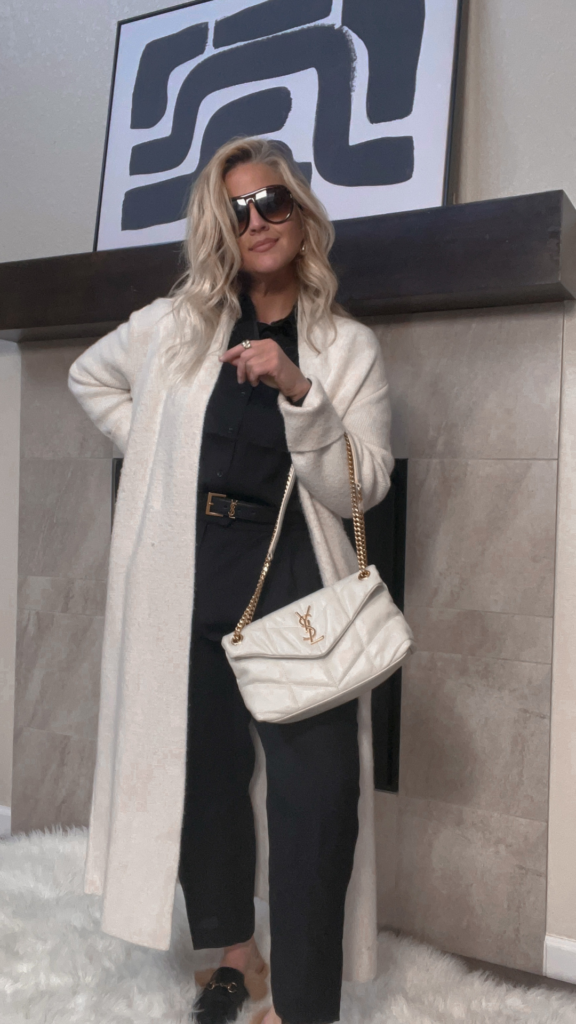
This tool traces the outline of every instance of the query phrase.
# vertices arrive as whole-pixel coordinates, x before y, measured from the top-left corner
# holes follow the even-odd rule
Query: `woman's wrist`
[[[285,397],[289,400],[291,404],[301,404],[311,387],[311,381],[307,378],[303,378],[302,382],[288,392],[285,392]]]

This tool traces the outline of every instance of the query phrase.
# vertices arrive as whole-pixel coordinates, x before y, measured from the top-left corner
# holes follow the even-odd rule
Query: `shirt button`
[[[220,478],[223,476],[223,471],[217,471],[216,475]]]
[[[234,428],[233,426],[229,426],[228,428],[228,432],[230,433],[234,432]]]

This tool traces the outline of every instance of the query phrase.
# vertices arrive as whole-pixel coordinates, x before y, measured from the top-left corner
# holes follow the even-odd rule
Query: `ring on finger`
[[[249,349],[253,346],[251,346],[251,341],[249,340],[244,340],[241,342],[242,346],[246,349]]]

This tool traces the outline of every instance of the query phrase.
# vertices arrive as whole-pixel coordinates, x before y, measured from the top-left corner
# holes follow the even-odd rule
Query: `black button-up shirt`
[[[233,629],[251,598],[268,548],[273,526],[223,517],[209,518],[204,514],[207,492],[211,491],[248,501],[275,506],[280,504],[291,462],[285,435],[283,418],[278,406],[278,391],[262,383],[253,389],[249,382],[238,385],[236,367],[224,363],[206,409],[200,457],[194,619],[193,632],[216,642]],[[256,613],[258,618],[320,588],[322,584],[306,523],[295,488],[290,503],[290,515],[286,517]],[[246,296],[241,297],[242,314],[231,333],[229,348],[243,341],[272,337],[298,366],[297,325],[295,310],[287,318],[268,324],[258,323],[252,301]]]
[[[278,407],[278,390],[261,382],[255,388],[247,381],[238,385],[236,367],[224,362],[206,409],[201,450],[199,475],[200,507],[203,495],[210,491],[247,501],[276,506],[280,504],[291,461],[286,442],[283,417]],[[245,340],[273,338],[293,362],[298,366],[298,340],[295,308],[287,317],[269,324],[258,322],[253,304],[248,296],[242,295],[241,300],[242,315],[232,330],[229,349]]]

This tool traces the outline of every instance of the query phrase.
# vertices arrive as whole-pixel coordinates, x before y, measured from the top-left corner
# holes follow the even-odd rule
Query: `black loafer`
[[[239,970],[225,966],[217,969],[212,976],[195,1001],[192,1008],[192,1020],[199,1024],[228,1024],[236,1019],[243,1004],[250,997],[244,982],[244,975]]]

